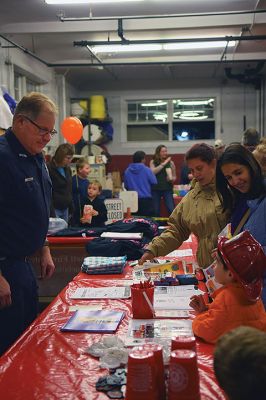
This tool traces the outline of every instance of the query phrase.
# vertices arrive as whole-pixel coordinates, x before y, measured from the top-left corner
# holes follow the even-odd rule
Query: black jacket
[[[73,209],[72,200],[72,177],[71,170],[68,166],[64,168],[66,177],[62,176],[58,170],[53,159],[48,165],[48,169],[52,183],[52,195],[53,205],[55,209],[63,210],[67,208],[71,210]]]
[[[88,198],[86,200],[83,204],[83,208],[85,204],[88,205],[92,205],[94,209],[94,210],[98,211],[99,214],[97,216],[93,216],[91,222],[91,224],[82,224],[83,226],[90,227],[97,227],[104,226],[105,221],[107,221],[107,210],[103,199],[98,196],[92,201]]]

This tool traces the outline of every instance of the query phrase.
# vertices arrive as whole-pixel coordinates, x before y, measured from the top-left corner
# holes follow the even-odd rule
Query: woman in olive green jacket
[[[211,254],[213,249],[217,246],[217,236],[226,225],[229,219],[229,213],[224,212],[215,188],[215,174],[216,162],[214,149],[204,143],[194,145],[186,154],[186,162],[193,176],[192,188],[186,196],[182,200],[169,217],[168,228],[159,236],[154,238],[139,261],[140,264],[157,256],[163,256],[178,248],[192,233],[196,236],[198,241],[197,258],[198,263],[201,268],[207,268],[213,261]]]

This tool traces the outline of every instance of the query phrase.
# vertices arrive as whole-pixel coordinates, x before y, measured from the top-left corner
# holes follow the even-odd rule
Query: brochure
[[[129,324],[128,334],[125,340],[126,346],[134,346],[139,344],[143,344],[149,342],[164,339],[170,339],[174,336],[178,336],[183,335],[193,336],[192,327],[192,321],[187,319],[175,319],[171,320],[167,319],[152,319],[148,320],[131,320]]]
[[[211,295],[218,289],[223,286],[216,281],[214,275],[214,264],[213,262],[210,266],[205,269],[202,270],[205,277],[206,281],[205,283],[209,293]]]
[[[143,271],[146,273],[148,272],[166,274],[169,276],[175,277],[181,274],[194,274],[196,269],[198,266],[196,262],[191,262],[184,259],[177,259],[168,260],[160,259],[153,259],[158,262],[146,262],[142,265],[137,265],[139,266],[134,267],[134,272]]]
[[[99,287],[101,288],[83,287],[77,288],[74,293],[69,297],[72,299],[116,299],[123,298],[125,299],[130,297],[130,287],[128,286],[115,286],[111,287]]]
[[[103,310],[93,311],[81,310],[77,310],[65,324],[61,327],[61,331],[71,331],[90,332],[111,333],[115,332],[117,328],[125,313],[121,311]]]

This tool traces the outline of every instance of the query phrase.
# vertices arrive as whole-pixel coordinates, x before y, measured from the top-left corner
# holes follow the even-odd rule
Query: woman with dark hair
[[[167,148],[163,145],[159,145],[156,149],[153,158],[150,162],[150,167],[152,171],[155,175],[157,179],[157,184],[153,185],[152,190],[152,194],[155,213],[155,216],[160,217],[160,201],[162,196],[164,200],[167,209],[170,215],[175,207],[173,196],[173,183],[176,179],[176,169],[174,163],[168,155]]]
[[[216,158],[214,149],[206,144],[203,143],[194,145],[186,154],[185,160],[193,176],[192,188],[175,209],[171,215],[168,223],[169,227],[159,236],[153,239],[139,262],[141,264],[146,261],[158,256],[163,256],[178,248],[188,238],[191,233],[195,234],[198,240],[197,259],[198,263],[201,268],[207,268],[213,261],[211,254],[213,250],[217,245],[217,236],[226,225],[229,219],[229,215],[223,209],[215,188],[215,178]]]
[[[217,190],[220,194],[223,207],[230,210],[232,214],[231,221],[231,231],[234,236],[243,230],[248,230],[253,236],[263,247],[266,254],[266,184],[261,167],[251,152],[242,145],[231,145],[225,151],[217,163],[216,176],[216,182]],[[266,305],[266,289],[265,286],[262,295],[264,305]],[[266,279],[264,277],[264,287],[266,283]]]
[[[53,205],[55,212],[56,217],[64,219],[68,224],[69,215],[69,211],[72,211],[73,207],[72,200],[72,175],[71,170],[69,166],[72,160],[74,152],[72,147],[69,143],[65,143],[58,146],[56,150],[55,154],[51,161],[48,165],[49,172],[52,183],[52,195]]]
[[[251,152],[241,145],[231,145],[225,151],[217,163],[216,174],[216,183],[217,191],[220,193],[223,207],[230,210],[232,214],[231,221],[231,230],[233,235],[243,230],[249,230],[254,237],[264,246],[264,252],[266,248],[266,201],[265,197],[266,191],[266,186],[261,167]],[[242,227],[240,225],[241,220],[246,213],[246,221],[242,222]]]

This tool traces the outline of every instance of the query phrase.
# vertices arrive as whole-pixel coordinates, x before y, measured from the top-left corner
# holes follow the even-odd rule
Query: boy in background
[[[128,168],[125,171],[124,175],[124,179],[125,189],[135,191],[138,193],[138,210],[137,214],[144,216],[152,216],[154,213],[153,207],[152,190],[151,191],[152,185],[157,184],[157,179],[152,171],[145,164],[146,158],[145,160],[146,154],[142,151],[138,151],[133,154],[133,163],[129,164]]]
[[[81,223],[86,225],[90,227],[100,227],[105,225],[105,221],[107,221],[107,210],[103,198],[99,197],[102,191],[102,186],[99,181],[95,180],[89,183],[87,194],[87,198],[83,204],[84,209],[84,205],[88,205],[92,206],[91,215],[88,219],[84,215],[81,219]]]
[[[242,326],[228,333],[220,338],[217,343],[214,354],[214,371],[219,384],[227,395],[229,400],[261,400],[265,398],[266,357],[266,333],[250,327]]]
[[[211,343],[215,343],[223,334],[239,326],[244,325],[253,327],[266,332],[266,313],[261,299],[261,295],[263,280],[263,275],[266,264],[266,257],[261,246],[252,236],[248,231],[245,231],[229,240],[222,236],[218,241],[218,246],[215,256],[215,264],[214,272],[216,281],[224,286],[214,292],[213,296],[214,300],[211,304],[205,305],[202,296],[192,296],[190,305],[199,315],[196,316],[192,323],[194,334]]]

